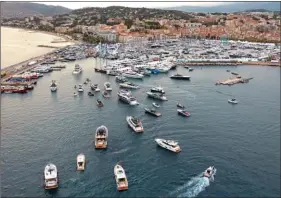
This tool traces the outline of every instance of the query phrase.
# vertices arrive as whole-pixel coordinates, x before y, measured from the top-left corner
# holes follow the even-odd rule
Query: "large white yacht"
[[[177,142],[173,140],[168,140],[156,138],[155,140],[157,144],[161,147],[171,151],[173,152],[177,152],[177,153],[181,151],[181,150]]]
[[[126,119],[127,122],[130,127],[136,132],[143,132],[144,130],[142,124],[140,120],[132,116],[127,116]]]
[[[96,129],[95,140],[95,148],[99,149],[103,149],[107,148],[107,142],[108,134],[108,130],[106,126],[103,125],[101,126]]]
[[[51,189],[58,188],[58,174],[57,169],[55,165],[51,163],[50,163],[46,165],[44,172],[44,185],[45,189]]]
[[[117,94],[120,100],[124,101],[125,103],[129,103],[127,104],[134,106],[132,105],[137,105],[139,104],[136,99],[135,96],[134,98],[130,92],[123,91],[119,91]]]
[[[167,101],[166,95],[165,97],[163,94],[154,93],[150,92],[147,92],[148,97],[149,97],[160,100],[165,101]]]
[[[126,175],[124,170],[122,166],[118,164],[116,164],[114,168],[114,172],[117,188],[118,191],[127,190],[128,190],[128,183]]]
[[[76,64],[74,68],[73,74],[80,74],[82,71],[82,69],[80,65],[78,64]]]
[[[127,72],[123,73],[123,76],[128,78],[132,78],[141,79],[145,76],[136,72],[130,71]]]

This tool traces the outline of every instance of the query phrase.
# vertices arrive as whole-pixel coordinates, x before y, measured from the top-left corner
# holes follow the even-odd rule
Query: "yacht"
[[[182,109],[179,109],[177,110],[178,114],[179,114],[183,116],[188,117],[190,116],[190,113]]]
[[[157,92],[158,93],[165,94],[165,92],[163,88],[159,86],[160,87],[153,87],[151,88],[151,92]]]
[[[114,173],[117,186],[117,190],[120,191],[124,190],[128,190],[128,183],[126,175],[124,170],[122,166],[118,164],[116,165],[115,165],[114,169]]]
[[[126,119],[127,122],[130,127],[136,132],[143,132],[144,130],[142,124],[140,120],[132,116],[127,116]]]
[[[145,108],[145,113],[147,113],[154,116],[158,117],[162,115],[161,114],[160,112],[156,112],[156,110],[152,109]]]
[[[184,76],[180,74],[175,74],[177,75],[173,75],[169,77],[172,79],[185,80],[190,80],[190,76]]]
[[[157,144],[161,147],[171,151],[173,152],[177,152],[177,153],[181,151],[181,149],[176,141],[172,140],[168,140],[156,138],[155,140]]]
[[[103,124],[102,126],[101,126],[96,129],[95,140],[95,148],[105,149],[107,146],[108,130]]]
[[[46,165],[44,172],[44,185],[45,189],[51,189],[58,188],[58,173],[57,168],[54,164],[50,163]]]
[[[50,86],[50,90],[53,92],[56,92],[57,90],[57,85],[55,80],[53,80]]]
[[[76,91],[80,92],[83,92],[84,91],[83,86],[84,85],[80,84],[78,86],[78,90]]]
[[[238,104],[238,101],[235,99],[229,99],[228,102],[234,104]]]
[[[119,84],[121,88],[126,88],[135,89],[139,89],[139,86],[138,86],[133,83],[129,82],[124,82],[126,83],[121,83]]]
[[[216,173],[216,168],[213,166],[211,166],[205,170],[202,177],[213,178]]]
[[[111,83],[109,82],[105,82],[104,85],[106,91],[112,91]]]
[[[90,86],[93,91],[98,92],[100,91],[100,87],[99,89],[98,84],[91,84]]]
[[[82,71],[82,69],[79,64],[76,64],[74,68],[73,74],[80,74]]]
[[[115,78],[116,82],[120,83],[124,83],[128,81],[127,80],[126,77],[122,76],[116,76]]]
[[[161,107],[160,106],[160,105],[154,102],[155,103],[152,103],[153,106],[157,108]]]
[[[77,157],[77,170],[81,171],[85,170],[85,155],[81,153],[81,155],[80,153]]]
[[[133,105],[137,105],[139,104],[136,99],[136,98],[131,95],[132,94],[124,91],[119,91],[117,94],[120,100],[124,101],[124,102],[129,104],[130,105],[135,106]]]
[[[162,94],[155,93],[149,92],[147,92],[148,97],[149,97],[160,100],[165,101],[167,101],[167,98]]]
[[[130,71],[126,72],[122,75],[125,77],[130,78],[140,79],[143,79],[144,75],[140,74],[136,72]]]

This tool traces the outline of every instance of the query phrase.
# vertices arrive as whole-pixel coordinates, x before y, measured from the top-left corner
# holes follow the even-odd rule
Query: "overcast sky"
[[[35,2],[38,3],[42,3],[48,5],[57,5],[66,7],[72,9],[77,9],[85,7],[98,7],[117,6],[136,7],[145,7],[152,8],[167,7],[184,6],[182,5],[191,6],[211,6],[225,4],[227,3],[223,2],[175,2],[165,2],[161,1],[157,2],[119,2],[112,0],[114,1],[108,2],[59,2]]]

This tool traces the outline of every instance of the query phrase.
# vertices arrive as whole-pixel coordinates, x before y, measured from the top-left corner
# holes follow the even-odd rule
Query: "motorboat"
[[[142,124],[140,120],[132,116],[127,116],[126,119],[127,122],[130,127],[136,132],[143,132],[144,130]]]
[[[147,113],[154,116],[158,117],[162,115],[161,114],[160,112],[156,112],[156,110],[152,109],[145,108],[145,113]]]
[[[117,164],[116,164],[114,168],[114,172],[117,188],[118,191],[128,190],[128,183],[127,178],[125,172],[125,171],[121,165]]]
[[[94,93],[90,92],[88,92],[89,97],[90,96],[94,96]]]
[[[230,70],[226,70],[226,72],[230,72]]]
[[[50,86],[50,90],[53,92],[56,92],[57,90],[57,85],[55,80],[52,80],[52,82]]]
[[[107,91],[104,91],[102,95],[103,95],[104,98],[110,98],[110,96]]]
[[[155,92],[163,94],[165,94],[165,92],[163,88],[159,86],[160,87],[155,87],[151,88],[151,92]]]
[[[83,86],[84,85],[80,84],[78,86],[78,90],[76,91],[80,92],[83,92],[84,91]]]
[[[189,66],[184,66],[184,68],[189,69]]]
[[[190,76],[184,76],[180,74],[176,74],[169,77],[172,79],[183,80],[190,80]]]
[[[190,116],[190,113],[182,109],[179,109],[177,110],[178,114],[179,114],[183,116],[188,117]]]
[[[123,76],[116,76],[115,78],[116,82],[120,83],[124,83],[127,82],[127,78]]]
[[[194,70],[193,68],[189,68],[189,70],[190,72]]]
[[[205,170],[202,176],[202,177],[213,178],[216,173],[216,168],[213,166],[211,166]]]
[[[85,170],[85,163],[86,163],[85,159],[85,155],[81,153],[81,155],[80,153],[77,157],[77,169],[78,171],[82,171]]]
[[[155,93],[149,92],[147,92],[148,97],[160,100],[165,101],[167,101],[167,98],[162,94]]]
[[[122,100],[124,102],[129,104],[130,105],[135,106],[133,105],[137,105],[139,104],[135,97],[134,98],[130,92],[123,91],[119,91],[117,94],[120,100]]]
[[[184,108],[185,108],[185,106],[179,103],[177,103],[177,107]]]
[[[98,86],[98,84],[91,84],[90,86],[91,90],[96,91],[94,92],[99,92],[100,90]]]
[[[178,144],[179,143],[173,140],[168,140],[156,138],[155,141],[160,147],[164,148],[173,152],[176,152],[177,153],[181,151],[181,149]]]
[[[74,85],[74,89],[78,88],[76,87],[78,86]]]
[[[107,146],[108,130],[106,126],[103,125],[101,126],[96,129],[95,140],[95,148],[100,149],[105,149]]]
[[[78,95],[75,91],[73,96],[76,97]]]
[[[136,72],[130,71],[127,72],[123,73],[122,75],[125,77],[130,78],[141,79],[145,76]]]
[[[74,71],[71,73],[76,74],[80,74],[82,71],[82,69],[80,65],[79,64],[75,64]]]
[[[231,72],[231,74],[235,75],[239,75],[239,74],[235,72]]]
[[[119,84],[121,88],[138,89],[139,89],[139,86],[138,86],[133,83],[129,82],[124,82],[126,83],[121,83]]]
[[[235,99],[229,99],[228,102],[234,104],[238,104],[238,101]]]
[[[103,107],[104,106],[101,100],[97,99],[97,106],[99,107]]]
[[[54,164],[50,163],[45,166],[44,175],[44,185],[45,189],[53,189],[58,188],[58,173],[57,168]]]
[[[160,106],[160,105],[154,102],[155,103],[152,103],[153,106],[157,108],[161,107]]]
[[[109,82],[105,82],[104,85],[105,90],[108,91],[112,91],[111,83]]]

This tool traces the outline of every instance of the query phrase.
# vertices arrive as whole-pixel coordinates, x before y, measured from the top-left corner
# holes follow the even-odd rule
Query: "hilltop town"
[[[194,13],[170,10],[153,9],[145,8],[132,8],[117,6],[102,8],[86,8],[74,10],[68,14],[56,15],[52,17],[36,16],[21,18],[17,18],[1,19],[1,26],[7,26],[16,27],[53,32],[59,34],[68,35],[71,39],[84,41],[92,43],[105,42],[125,42],[131,39],[142,40],[173,38],[186,37],[197,38],[240,40],[259,42],[267,42],[280,43],[280,12],[251,12],[229,13]]]

